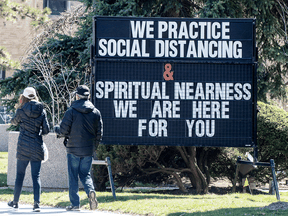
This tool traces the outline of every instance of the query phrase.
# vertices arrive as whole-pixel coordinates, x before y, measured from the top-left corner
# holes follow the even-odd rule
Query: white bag
[[[44,163],[48,160],[49,156],[48,153],[48,149],[45,143],[43,141],[44,158],[45,159],[41,162]]]

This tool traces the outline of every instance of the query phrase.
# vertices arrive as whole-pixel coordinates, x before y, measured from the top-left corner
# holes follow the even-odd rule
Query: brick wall
[[[0,46],[4,46],[7,50],[13,60],[20,60],[23,56],[31,38],[32,28],[30,24],[31,19],[30,21],[29,17],[24,19],[18,20],[18,21],[14,23],[11,21],[7,21],[3,19],[0,19]],[[27,0],[26,3],[27,5],[40,8],[43,4],[43,0],[37,1],[39,0]],[[12,75],[13,71],[6,71],[6,77],[8,77]],[[13,2],[22,3],[24,2],[21,0],[12,0]]]

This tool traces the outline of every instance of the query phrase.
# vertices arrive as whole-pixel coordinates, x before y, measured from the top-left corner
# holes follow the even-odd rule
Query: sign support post
[[[273,181],[273,185],[275,189],[276,193],[276,197],[278,201],[280,201],[280,197],[277,180],[275,170],[275,164],[273,159],[270,160],[270,164],[269,162],[260,162],[241,160],[241,157],[238,157],[236,163],[236,168],[235,179],[234,177],[232,192],[235,193],[236,191],[236,187],[239,171],[241,165],[245,165],[260,166],[270,167],[271,169]]]

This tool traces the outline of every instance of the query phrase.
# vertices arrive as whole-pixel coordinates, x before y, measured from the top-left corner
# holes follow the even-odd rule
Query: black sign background
[[[194,19],[157,18],[101,17],[94,17],[94,48],[92,55],[94,81],[92,94],[94,103],[101,112],[104,126],[103,144],[135,145],[149,145],[216,146],[239,147],[253,146],[256,142],[256,69],[257,65],[255,61],[255,19],[204,19],[205,22],[225,21],[230,23],[230,40],[242,41],[242,58],[191,58],[169,57],[157,58],[150,56],[149,58],[106,56],[99,56],[99,40],[104,38],[108,39],[131,38],[130,20],[174,21],[179,22],[184,21],[189,22],[196,20]],[[106,82],[115,86],[119,82],[129,84],[136,82],[150,84],[151,90],[154,85],[159,85],[160,93],[163,97],[162,86],[165,82],[165,94],[168,99],[158,97],[145,99],[141,97],[140,86],[137,99],[135,96],[135,85],[132,92],[133,98],[115,97],[113,89],[106,93],[108,98],[104,98]],[[193,103],[209,103],[205,114],[210,115],[211,103],[226,104],[225,118],[220,117],[202,116],[193,117]],[[205,96],[191,99],[175,98],[175,83],[190,83],[193,87],[191,95],[195,96],[196,85],[203,86],[203,92]],[[161,110],[163,102],[170,103],[177,102],[177,117],[162,117],[158,115],[151,117],[155,107],[155,102],[160,104]],[[226,91],[224,98],[206,98],[206,84],[217,86],[231,85],[230,93]],[[121,100],[123,104],[133,101],[134,117],[120,115],[116,116],[115,100],[118,105]],[[163,75],[167,63],[171,64],[171,73],[173,70],[173,80],[165,80]],[[234,89],[236,84],[241,87],[242,97],[238,99],[239,94]],[[165,120],[164,131],[154,129]],[[140,120],[145,120],[143,127],[139,134]],[[193,127],[189,129],[186,122],[194,121]],[[147,40],[152,44],[155,38]],[[151,49],[155,52],[150,44],[147,50]],[[246,93],[242,88],[246,84]],[[195,21],[203,21],[200,18]],[[215,127],[212,129],[212,121]],[[152,123],[149,129],[149,122]],[[222,107],[218,111],[222,112]],[[196,132],[196,123],[198,128]]]
[[[144,57],[144,59],[155,59],[155,52],[155,40],[168,41],[174,40],[175,42],[184,41],[186,44],[183,49],[184,56],[180,57],[179,51],[176,57],[170,58],[174,60],[195,61],[201,61],[205,60],[212,61],[217,61],[254,62],[255,58],[255,19],[204,19],[168,18],[146,18],[112,17],[95,17],[94,28],[94,38],[95,50],[94,52],[97,58],[119,58],[116,53],[116,56],[103,55],[99,55],[99,50],[103,50],[99,46],[99,41],[102,39],[108,40],[113,39],[117,41],[121,39],[125,40],[130,39],[130,51],[134,40],[139,42],[140,49],[142,50],[141,41],[146,40],[146,52],[150,54],[149,57]],[[179,32],[181,23],[186,23],[188,33],[189,31],[189,23],[193,22],[198,23],[220,23],[229,23],[227,35],[230,39],[222,39],[222,37],[215,39],[211,36],[207,40],[207,31],[202,32],[200,27],[196,28],[198,31],[198,37],[194,39],[187,39],[183,36],[180,38],[168,38],[169,26],[166,32],[163,32],[162,37],[159,39],[158,30],[158,26],[159,22],[174,22],[178,24],[177,32]],[[196,50],[198,50],[198,41],[205,43],[204,41],[209,42],[213,41],[217,42],[228,41],[232,42],[239,41],[242,45],[242,57],[240,58],[217,57],[215,58],[199,56],[196,58],[190,57],[186,57],[188,44],[191,41],[195,42]],[[152,34],[153,34],[153,38],[145,38],[146,34],[143,34],[144,37],[139,38],[139,34],[134,38],[132,37],[130,21],[132,20],[135,22],[150,21],[154,22]],[[139,56],[127,57],[125,55],[120,57],[123,59],[139,59]],[[224,35],[221,29],[217,30],[218,35]],[[179,49],[180,47],[175,46]],[[214,47],[214,49],[218,49]]]

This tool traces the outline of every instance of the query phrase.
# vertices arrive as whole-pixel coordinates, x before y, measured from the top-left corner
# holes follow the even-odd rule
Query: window
[[[43,4],[44,8],[46,7],[50,8],[52,12],[51,15],[60,15],[60,13],[66,11],[67,9],[67,0],[45,0],[43,1],[44,5]]]
[[[5,78],[5,69],[2,69],[0,66],[0,80],[4,80]]]

